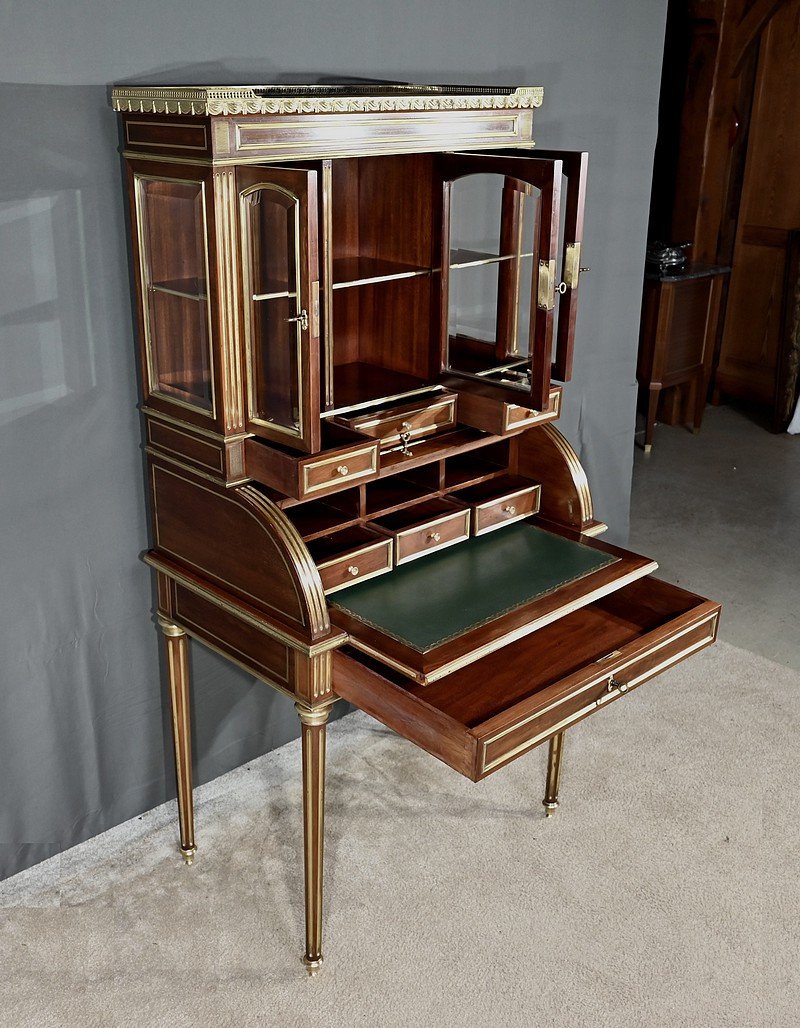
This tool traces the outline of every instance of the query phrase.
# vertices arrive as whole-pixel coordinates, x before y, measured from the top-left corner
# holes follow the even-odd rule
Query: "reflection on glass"
[[[299,200],[279,187],[264,185],[243,195],[243,208],[246,237],[246,289],[249,293],[250,410],[254,420],[275,426],[295,435],[300,433],[302,414],[300,407],[300,377],[301,315],[298,291],[299,273]]]
[[[212,388],[208,320],[207,269],[203,183],[151,179],[139,176],[136,181],[140,239],[142,282],[144,291],[150,390],[210,412],[212,408]]]
[[[450,260],[448,302],[448,365],[453,370],[511,384],[527,385],[527,358],[530,350],[531,318],[535,316],[534,290],[536,285],[537,251],[540,212],[539,191],[527,184],[509,177],[495,174],[473,174],[454,180],[451,189],[450,226]]]
[[[0,427],[47,404],[91,390],[96,384],[93,330],[89,299],[91,292],[84,232],[84,217],[81,191],[71,189],[0,201],[0,252],[8,255],[0,286]]]

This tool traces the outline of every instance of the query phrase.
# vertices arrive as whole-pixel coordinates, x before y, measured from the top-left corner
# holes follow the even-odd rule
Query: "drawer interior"
[[[441,498],[434,498],[393,512],[377,519],[373,523],[380,528],[393,534],[420,527],[464,509],[460,505]]]
[[[384,536],[362,525],[353,525],[347,528],[327,534],[318,536],[308,542],[307,546],[312,557],[317,565],[323,565],[357,552],[371,545],[386,541]]]
[[[476,507],[512,496],[526,490],[534,488],[536,484],[533,480],[511,475],[501,475],[468,487],[459,489],[449,494],[454,498],[472,507]]]
[[[609,694],[608,683],[615,674],[627,678],[634,687],[715,639],[719,605],[649,576],[600,599],[430,685],[423,685],[350,646],[334,655],[334,691],[466,775],[476,780],[563,729],[565,719],[572,724],[624,694]]]

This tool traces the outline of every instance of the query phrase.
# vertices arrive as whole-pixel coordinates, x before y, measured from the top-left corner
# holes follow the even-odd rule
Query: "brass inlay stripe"
[[[594,701],[547,729],[487,763],[486,756],[489,747],[505,736],[518,730],[558,706],[571,700],[609,677],[640,661],[690,632],[717,620],[718,614],[714,614],[690,626],[656,646],[618,666],[612,666],[602,675],[598,676],[584,686],[547,707],[494,735],[481,741],[481,772],[489,772],[501,765],[514,759],[549,736],[560,732],[574,722],[594,710],[599,709],[610,700],[602,696],[599,703]],[[713,641],[714,631],[709,635],[705,636],[628,682],[629,688],[634,688]],[[615,694],[609,698],[614,700],[619,694]]]
[[[239,479],[228,481],[218,475],[214,475],[200,468],[194,463],[187,463],[192,459],[183,456],[179,458],[161,449],[156,449],[148,444],[143,450],[147,455],[157,458],[183,470],[191,473],[217,485],[230,489],[234,487],[249,483],[251,479],[247,477]]]
[[[322,165],[321,186],[322,212],[322,276],[324,307],[324,316],[323,335],[325,408],[333,407],[334,402],[334,343],[333,320],[333,264],[332,249],[333,227],[333,177],[331,160],[325,160]]]
[[[241,432],[233,435],[229,435],[206,428],[194,425],[189,422],[143,404],[140,408],[141,413],[149,418],[154,418],[172,425],[177,425],[194,433],[223,442],[232,442],[254,437],[252,433]]]
[[[154,123],[150,121],[138,121],[128,120],[125,124],[125,134],[126,142],[131,145],[149,146],[181,150],[199,150],[204,151],[208,148],[206,126],[202,124],[189,126],[195,130],[201,130],[203,137],[203,143],[199,145],[173,142],[161,143],[150,140],[144,140],[140,142],[131,138],[130,126],[142,126],[152,130]],[[171,123],[161,122],[156,125],[160,128],[170,128],[187,129],[186,123],[176,122]]]
[[[296,700],[296,693],[288,687],[268,678],[264,672],[251,664],[236,657],[227,650],[207,639],[204,630],[187,627],[184,631],[197,642],[230,661],[258,680],[279,692],[291,698]]]
[[[238,290],[239,278],[239,260],[236,233],[236,196],[235,175],[234,171],[221,171],[214,174],[214,187],[216,199],[217,229],[217,268],[219,284],[221,351],[225,382],[225,432],[241,430],[244,426],[244,409],[240,343]]]
[[[220,651],[229,650],[239,654],[242,659],[241,663],[254,667],[251,656],[206,627],[195,622],[179,609],[179,596],[176,603],[176,617],[184,624],[195,629],[199,633],[206,635],[220,643]],[[289,657],[289,650],[287,646],[283,651],[284,668],[282,672],[278,669],[267,669],[263,666],[267,670],[288,686],[290,676]]]
[[[231,502],[256,522],[267,537],[274,543],[264,522],[248,504],[235,501],[231,496],[216,492],[200,484],[189,482],[197,488],[210,493],[220,500]],[[153,523],[156,545],[164,551],[183,563],[190,565],[205,575],[212,574],[208,569],[191,561],[182,554],[176,553],[162,543],[159,532],[158,505],[155,501]],[[230,588],[248,596],[258,604],[266,606],[280,614],[285,615],[284,611],[264,598],[250,593],[218,575],[213,576]],[[279,547],[275,545],[275,550],[284,565],[301,609],[303,604],[292,569]],[[154,501],[157,499],[157,470],[186,483],[186,478],[166,468],[152,465],[152,484]],[[265,498],[260,497],[251,487],[245,486],[239,490],[238,496],[245,496],[253,503],[253,492],[257,500],[263,500],[264,504],[270,503]],[[252,504],[263,514],[268,513],[256,502]],[[191,474],[202,474],[191,468]],[[306,553],[309,562],[311,556]],[[269,515],[266,519],[271,522]]]
[[[164,431],[173,433],[188,439],[197,445],[208,448],[213,454],[217,461],[216,465],[205,463],[205,468],[212,467],[222,475],[224,475],[224,454],[222,445],[207,442],[203,439],[199,439],[188,432],[172,426],[148,420],[147,425],[148,440],[151,445],[169,450],[170,453],[175,455],[176,459],[188,461],[195,463],[201,463],[199,458],[182,453],[176,450],[172,450],[164,444],[153,438],[152,433],[153,428],[160,428]]]
[[[224,600],[186,576],[150,554],[146,554],[143,559],[147,564],[188,590],[198,595],[207,601],[291,648],[307,656],[314,656],[337,648],[345,644],[348,638],[346,633],[340,632],[334,637],[323,642],[314,642],[306,643],[283,631],[278,627],[253,615],[234,604]]]
[[[553,424],[545,424],[542,430],[549,435],[558,450],[565,459],[572,474],[573,481],[577,489],[582,509],[582,521],[590,521],[593,517],[593,504],[590,490],[585,472],[574,450],[567,440]]]

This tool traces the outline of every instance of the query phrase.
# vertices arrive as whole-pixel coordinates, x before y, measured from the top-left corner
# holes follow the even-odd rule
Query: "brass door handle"
[[[302,330],[307,332],[308,326],[308,312],[304,308],[298,315],[283,319],[287,323],[299,323]]]

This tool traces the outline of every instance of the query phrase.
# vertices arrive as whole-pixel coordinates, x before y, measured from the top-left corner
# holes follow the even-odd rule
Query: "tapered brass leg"
[[[331,707],[313,710],[297,702],[296,707],[302,723],[303,808],[304,814],[304,842],[306,947],[303,959],[309,974],[314,975],[319,971],[322,961],[323,855],[324,833],[324,804],[326,725]]]
[[[548,763],[545,796],[543,802],[546,817],[551,817],[557,809],[561,770],[561,763],[564,741],[564,731],[550,738],[548,756]]]
[[[180,835],[180,851],[187,865],[191,865],[197,848],[195,843],[192,783],[191,735],[189,716],[189,702],[188,641],[185,633],[180,627],[165,619],[159,617],[159,624],[165,638],[171,705]]]

